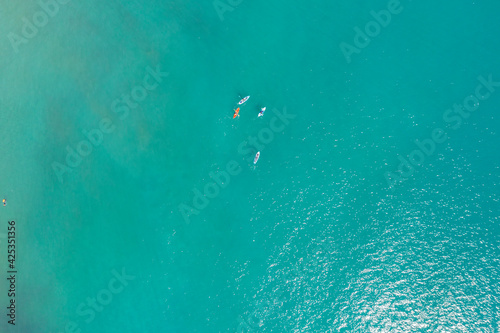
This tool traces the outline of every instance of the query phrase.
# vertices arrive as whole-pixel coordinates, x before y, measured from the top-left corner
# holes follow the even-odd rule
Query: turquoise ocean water
[[[220,17],[212,1],[95,1],[72,1],[52,7],[52,16],[36,16],[41,9],[39,2],[0,3],[0,150],[0,194],[8,201],[0,210],[0,332],[499,332],[500,326],[499,127],[500,87],[480,88],[484,98],[467,118],[446,123],[445,112],[475,92],[480,76],[500,82],[498,2],[489,0],[441,2],[401,0],[400,11],[346,62],[340,43],[354,44],[355,30],[374,20],[370,12],[384,10],[394,2],[384,0],[328,2],[242,0]],[[233,160],[241,169],[187,224],[178,209],[181,204],[193,206],[194,192],[213,182],[209,174],[222,171]],[[386,174],[396,174],[401,160],[418,148],[414,141],[429,139],[438,127],[449,136],[404,179],[389,189]],[[16,326],[8,324],[7,222],[16,220]],[[90,130],[112,128],[90,152],[58,176],[53,167],[64,165],[68,149],[75,150]],[[266,138],[256,167],[249,160],[256,150],[240,153],[237,146],[260,134]],[[275,134],[276,112],[295,116]],[[237,100],[251,94],[236,120],[231,119]],[[36,32],[22,29],[35,15],[41,26]],[[140,101],[118,101],[134,92]],[[263,118],[256,117],[261,106],[268,107]],[[141,89],[147,74],[151,90]],[[150,73],[155,70],[162,73],[155,82]],[[11,42],[14,34],[26,42]]]

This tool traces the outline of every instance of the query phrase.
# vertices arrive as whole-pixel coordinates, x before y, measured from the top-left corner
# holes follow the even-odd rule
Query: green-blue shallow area
[[[499,138],[500,70],[498,64],[500,3],[491,0],[448,2],[395,0],[313,2],[272,0],[168,1],[153,0],[85,1],[42,0],[0,4],[0,172],[0,193],[8,202],[0,211],[0,332],[95,332],[495,332],[500,329]],[[15,298],[9,294],[8,222],[15,221]],[[9,323],[6,308],[12,298],[16,303],[15,327]],[[232,115],[239,99],[250,94],[235,120]],[[261,153],[257,165],[252,163],[256,151]],[[262,107],[267,108],[263,117],[256,116]]]

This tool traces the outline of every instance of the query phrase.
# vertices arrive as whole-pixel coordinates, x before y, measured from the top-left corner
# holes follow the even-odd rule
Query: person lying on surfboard
[[[258,151],[255,156],[254,159],[253,164],[256,164],[259,159],[260,155],[260,151]]]
[[[250,96],[247,96],[243,98],[238,102],[238,105],[240,105],[244,103],[248,100]]]
[[[266,107],[262,107],[264,108],[261,108],[261,110],[258,115],[258,117],[259,117],[263,116],[265,111],[266,111]]]
[[[239,116],[240,107],[239,109],[238,107],[235,111],[234,116],[233,114],[233,119],[237,117],[238,116]]]

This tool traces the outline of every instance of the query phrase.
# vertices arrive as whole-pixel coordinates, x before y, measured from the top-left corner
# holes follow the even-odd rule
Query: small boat
[[[235,111],[234,116],[233,114],[233,119],[237,117],[238,116],[239,116],[240,107],[239,109],[238,107]]]
[[[260,152],[261,151],[257,152],[254,158],[253,164],[254,163],[255,165],[258,161],[260,156]]]
[[[6,206],[6,200],[5,197],[2,201],[4,206]]]
[[[264,108],[261,108],[261,110],[258,115],[258,117],[259,117],[263,116],[265,111],[266,111],[266,107],[262,107]]]
[[[250,96],[247,96],[245,97],[238,102],[238,105],[240,105],[244,103],[248,100]]]

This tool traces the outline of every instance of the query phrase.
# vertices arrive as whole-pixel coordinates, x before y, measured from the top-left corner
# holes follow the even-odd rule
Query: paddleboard
[[[258,117],[259,117],[263,116],[265,111],[266,111],[266,107],[262,107],[264,108],[261,108],[261,110],[258,115]]]
[[[256,155],[255,155],[253,163],[256,164],[259,159],[260,155],[260,150],[259,153],[258,151]]]
[[[247,96],[245,97],[238,102],[238,105],[240,105],[244,103],[248,100],[250,96]]]

